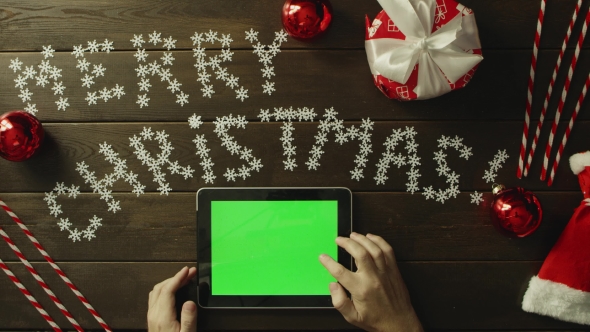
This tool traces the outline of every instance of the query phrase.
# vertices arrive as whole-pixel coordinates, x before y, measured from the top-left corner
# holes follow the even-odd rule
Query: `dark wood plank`
[[[0,166],[5,174],[10,174],[11,180],[0,183],[0,192],[39,192],[53,189],[57,181],[80,185],[83,192],[90,189],[75,170],[77,162],[85,161],[99,177],[113,172],[113,168],[98,151],[100,143],[107,141],[122,158],[127,160],[127,166],[136,173],[147,191],[155,191],[158,186],[152,181],[153,177],[135,156],[129,145],[129,137],[140,133],[143,127],[150,127],[154,130],[164,130],[170,134],[170,141],[174,148],[171,159],[196,169],[193,178],[186,180],[180,175],[168,175],[167,179],[174,191],[193,191],[205,185],[199,157],[195,155],[196,149],[192,140],[197,133],[205,135],[217,178],[214,184],[218,186],[346,186],[356,191],[405,191],[408,167],[388,169],[386,185],[377,185],[373,178],[377,172],[376,166],[385,150],[383,144],[393,129],[414,126],[417,133],[418,155],[421,159],[419,187],[432,185],[436,188],[446,188],[445,179],[437,176],[434,152],[438,150],[437,141],[442,135],[463,137],[466,145],[473,147],[474,155],[467,161],[461,159],[455,151],[449,149],[448,164],[451,169],[460,174],[459,190],[468,191],[488,191],[492,186],[481,179],[498,149],[506,149],[510,157],[504,166],[499,170],[497,180],[508,186],[520,185],[531,190],[580,190],[577,179],[570,170],[566,159],[573,153],[587,149],[586,134],[590,129],[590,122],[584,121],[578,123],[564,152],[564,159],[558,171],[552,189],[538,179],[542,162],[542,154],[538,153],[533,162],[530,176],[522,181],[515,178],[521,134],[521,122],[380,122],[376,123],[372,139],[373,153],[369,154],[365,177],[360,181],[352,180],[350,175],[359,146],[357,141],[346,143],[342,146],[334,142],[334,134],[327,135],[330,142],[326,143],[320,166],[317,171],[309,170],[305,164],[315,140],[314,135],[318,132],[317,123],[294,123],[293,144],[298,146],[296,158],[299,167],[292,172],[284,170],[280,123],[249,122],[245,130],[232,128],[229,132],[240,145],[253,149],[253,155],[262,160],[263,168],[244,181],[241,177],[234,182],[227,182],[223,175],[229,167],[239,168],[242,163],[238,156],[233,156],[221,146],[219,138],[213,133],[214,125],[206,122],[198,131],[190,129],[186,123],[149,124],[143,123],[123,124],[46,124],[47,140],[39,155],[23,163],[15,163],[0,159]],[[132,188],[122,181],[115,183],[114,190],[130,192]],[[160,151],[155,142],[146,148],[155,156]],[[538,144],[543,148],[549,134],[545,132]],[[345,126],[354,125],[358,128],[359,122],[346,122]],[[565,129],[563,123],[557,136]]]
[[[59,53],[50,62],[63,70],[61,79],[66,87],[64,94],[70,105],[65,112],[57,110],[55,102],[58,98],[51,89],[53,83],[44,87],[36,86],[34,80],[29,80],[27,87],[33,94],[31,103],[37,104],[38,116],[44,122],[162,121],[182,121],[195,112],[209,120],[231,112],[246,116],[250,120],[255,120],[262,109],[277,107],[312,107],[319,111],[333,106],[344,120],[358,120],[366,116],[376,120],[514,120],[523,121],[530,64],[530,52],[509,50],[484,51],[485,58],[470,83],[464,88],[431,100],[407,102],[391,101],[374,86],[363,50],[333,51],[310,51],[296,50],[279,53],[274,62],[276,76],[273,80],[277,91],[270,96],[262,93],[262,85],[266,80],[262,78],[257,56],[248,51],[235,51],[234,60],[227,64],[229,72],[240,77],[240,83],[249,90],[249,98],[242,102],[236,99],[236,93],[212,75],[212,83],[216,91],[212,98],[203,97],[192,52],[174,52],[175,61],[170,71],[182,84],[183,91],[189,95],[189,104],[182,107],[176,103],[176,98],[158,77],[150,77],[152,87],[148,95],[151,99],[148,107],[141,108],[136,102],[140,93],[136,71],[137,63],[133,52],[88,54],[86,58],[93,64],[102,63],[107,69],[104,77],[97,78],[91,89],[80,86],[82,74],[76,68],[77,60],[68,53]],[[20,92],[13,80],[19,75],[8,68],[11,59],[18,57],[27,66],[40,64],[44,57],[38,53],[0,53],[0,110],[22,109],[27,106],[18,96]],[[558,51],[540,51],[534,98],[533,118],[538,118],[557,56]],[[569,119],[590,68],[590,51],[581,54],[565,108],[564,119]],[[86,92],[112,88],[116,84],[125,87],[126,95],[106,102],[99,100],[97,105],[88,105]],[[564,69],[557,81],[554,95],[547,116],[548,121],[553,119],[566,72]],[[580,113],[580,119],[590,119],[590,103],[585,103]],[[148,61],[158,60],[163,52],[149,52]],[[563,63],[564,68],[569,65],[568,52]]]
[[[464,193],[443,205],[426,202],[420,197],[405,193],[355,193],[353,198],[354,228],[357,232],[378,234],[384,237],[393,247],[399,261],[512,260],[543,260],[557,239],[581,199],[581,193],[539,193],[538,196],[544,208],[544,218],[541,226],[532,236],[522,239],[510,239],[498,233],[490,223],[488,205],[491,198],[490,192],[485,194],[486,205],[476,206],[469,203],[469,193]],[[76,199],[60,199],[64,213],[61,217],[67,217],[78,229],[86,229],[90,217],[97,215],[103,219],[101,227],[96,231],[97,238],[74,243],[69,239],[67,231],[61,232],[56,224],[59,220],[51,216],[41,194],[1,194],[0,196],[25,223],[53,258],[59,261],[172,261],[196,261],[196,234],[195,193],[174,193],[164,199],[157,194],[147,194],[138,198],[130,194],[115,194],[116,199],[122,200],[122,210],[114,214],[107,212],[104,203],[96,195],[84,194]],[[30,261],[45,261],[22,232],[6,214],[0,217],[0,225]],[[6,245],[0,243],[0,258],[5,261],[18,261]]]
[[[88,0],[80,1],[53,0],[41,3],[24,3],[13,1],[4,1],[0,13],[0,29],[5,32],[0,43],[1,50],[40,50],[42,45],[52,44],[55,48],[70,50],[72,46],[94,39],[102,40],[106,38],[113,40],[118,47],[132,48],[129,39],[140,32],[145,36],[156,28],[167,36],[172,35],[179,40],[177,47],[188,48],[192,46],[188,37],[195,31],[217,30],[224,33],[231,33],[237,47],[250,47],[243,39],[244,31],[252,28],[262,31],[268,40],[272,39],[272,32],[281,29],[280,11],[284,1],[270,0],[237,3],[230,0],[217,1],[213,0],[199,1],[182,0],[169,3],[152,0],[142,1],[138,0],[119,2],[113,0],[100,2]],[[515,1],[503,0],[487,1],[465,0],[460,2],[474,10],[484,48],[532,48],[539,7],[539,0],[523,0]],[[333,25],[327,34],[315,42],[308,43],[289,40],[287,48],[363,48],[365,15],[372,18],[381,10],[376,1],[333,0],[334,14]],[[545,18],[545,25],[541,41],[541,48],[560,48],[576,0],[563,0],[548,3]]]
[[[22,218],[107,321],[116,329],[145,329],[146,298],[151,287],[185,265],[195,265],[196,253],[194,191],[205,185],[192,139],[197,132],[189,129],[185,119],[195,112],[208,121],[229,113],[244,115],[251,121],[247,131],[231,129],[240,144],[254,149],[254,155],[263,159],[264,168],[250,179],[227,183],[222,175],[225,169],[242,164],[221,146],[209,122],[198,132],[206,134],[219,186],[347,186],[354,190],[354,215],[356,231],[381,234],[393,245],[418,312],[428,330],[583,330],[578,326],[522,312],[519,304],[529,278],[535,274],[580,200],[579,185],[566,164],[569,154],[587,149],[587,136],[590,126],[587,102],[567,149],[553,189],[538,180],[540,155],[536,156],[529,180],[514,181],[529,68],[539,0],[460,1],[475,11],[486,58],[467,88],[429,101],[403,103],[388,100],[372,85],[364,51],[364,14],[372,18],[380,9],[376,1],[334,0],[335,21],[327,35],[311,43],[289,40],[275,61],[277,91],[270,97],[262,95],[260,66],[243,34],[250,27],[261,31],[260,41],[268,44],[281,26],[279,12],[284,1],[237,2],[228,0],[176,1],[76,1],[52,0],[42,3],[21,3],[10,0],[0,7],[0,110],[23,108],[13,81],[16,75],[6,67],[17,56],[28,65],[41,63],[40,46],[50,44],[59,51],[51,61],[62,69],[71,107],[65,112],[57,112],[52,92],[28,82],[48,134],[45,147],[38,157],[20,164],[0,160],[0,195]],[[333,105],[349,126],[368,116],[378,121],[364,179],[359,182],[349,179],[358,142],[340,146],[328,142],[319,171],[308,171],[305,164],[318,124],[294,124],[299,168],[294,172],[283,171],[280,124],[258,124],[258,110],[277,106],[314,107],[318,113]],[[112,216],[95,194],[84,193],[76,200],[60,200],[70,220],[82,223],[95,213],[104,216],[103,225],[92,242],[72,243],[58,228],[41,198],[58,180],[89,190],[75,169],[75,163],[84,160],[100,175],[113,169],[98,152],[98,144],[107,140],[137,173],[149,192],[138,198],[119,182],[114,188],[124,210]],[[407,168],[389,170],[386,186],[377,186],[372,178],[390,130],[408,125],[417,126],[418,155],[422,158],[420,186],[445,187],[444,179],[436,176],[432,159],[438,137],[460,135],[476,154],[466,163],[451,151],[448,164],[461,175],[460,189],[464,192],[444,205],[404,192]],[[520,185],[536,191],[544,207],[545,219],[538,231],[528,239],[509,239],[497,233],[490,224],[487,206],[469,205],[469,192],[485,191],[486,204],[490,202],[489,186],[481,178],[496,150],[506,148],[511,156],[497,178],[509,186]],[[153,77],[150,106],[141,110],[135,102],[138,91],[131,36],[150,33],[156,28],[178,40],[172,72],[182,83],[192,102],[181,108],[162,83]],[[283,329],[306,330],[351,330],[336,311],[207,311],[200,312],[200,327],[205,330]],[[245,103],[237,101],[234,94],[216,81],[214,98],[202,98],[188,39],[193,32],[212,30],[232,34],[235,57],[228,67],[251,92]],[[141,166],[128,146],[128,137],[139,132],[144,125],[167,130],[174,146],[173,158],[196,169],[195,178],[186,181],[178,176],[167,176],[174,191],[168,198],[159,195],[145,166]],[[114,53],[86,55],[89,61],[103,64],[109,69],[94,87],[125,85],[127,96],[89,108],[71,50],[74,45],[109,38],[117,49]],[[534,109],[539,110],[575,0],[548,2],[538,65]],[[0,329],[49,329],[44,322],[7,278],[0,277]],[[84,328],[100,327],[45,263],[33,263]],[[0,255],[64,328],[71,327],[5,245],[0,245]],[[590,53],[583,51],[563,119],[567,120],[590,67]],[[33,262],[43,260],[19,229],[5,216],[0,218],[1,225]],[[151,60],[163,54],[156,46],[147,45]],[[196,295],[194,286],[181,292],[182,298]],[[557,86],[565,79],[561,73]]]
[[[508,327],[515,329],[556,329],[583,330],[584,326],[565,323],[545,317],[523,312],[520,308],[520,303],[529,279],[537,272],[540,266],[540,262],[442,262],[438,263],[424,262],[420,263],[400,263],[400,269],[409,289],[418,314],[427,329],[469,330],[486,329],[496,330]],[[172,275],[183,266],[195,264],[190,262],[180,263],[60,263],[61,267],[108,323],[115,329],[145,329],[147,306],[147,296],[154,284]],[[240,330],[253,329],[268,330],[291,329],[295,330],[352,329],[335,310],[323,310],[202,310],[199,314],[199,326],[204,330]],[[6,329],[48,329],[47,325],[8,278],[1,277],[0,286],[3,295],[0,300],[0,321]],[[35,263],[35,267],[77,320],[86,328],[99,329],[98,325],[86,310],[47,264]],[[70,326],[19,262],[7,264],[37,298],[61,327],[66,328]],[[181,291],[183,298],[195,298],[195,288],[192,284],[187,290]]]

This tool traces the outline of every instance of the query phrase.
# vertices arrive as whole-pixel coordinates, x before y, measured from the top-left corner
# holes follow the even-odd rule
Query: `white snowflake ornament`
[[[420,159],[417,155],[417,151],[418,145],[415,141],[416,132],[413,127],[406,126],[404,131],[402,128],[392,129],[392,132],[386,140],[384,144],[386,149],[383,153],[381,158],[377,164],[377,174],[374,179],[378,185],[384,185],[388,178],[386,175],[390,166],[397,166],[397,168],[409,165],[411,169],[405,174],[409,176],[406,185],[406,191],[412,193],[419,191],[418,183],[418,179],[421,175],[418,168],[421,164]],[[432,187],[424,188],[424,194],[426,199],[435,198],[435,193]],[[404,140],[406,144],[404,148],[406,155],[401,152],[396,154],[396,150]]]
[[[483,195],[482,193],[478,193],[476,190],[474,193],[470,194],[471,202],[471,203],[476,205],[480,205],[480,203],[484,202]]]
[[[433,186],[423,188],[425,198],[428,199],[433,198],[442,204],[447,200],[451,198],[456,198],[460,192],[459,187],[459,183],[460,175],[450,169],[446,160],[447,154],[445,153],[446,149],[451,148],[456,150],[460,154],[460,158],[467,160],[472,156],[471,152],[472,148],[464,145],[463,138],[456,136],[453,138],[442,135],[440,139],[438,139],[438,146],[441,150],[434,152],[434,159],[437,163],[438,167],[436,169],[438,176],[445,177],[445,181],[450,187],[436,191],[431,187]]]
[[[509,157],[505,150],[498,150],[492,161],[488,162],[490,168],[484,171],[483,179],[488,183],[495,183],[497,175],[497,171],[502,168],[503,165]]]
[[[275,32],[275,38],[272,44],[268,45],[261,44],[258,40],[258,32],[252,29],[245,31],[245,39],[251,43],[253,48],[253,53],[259,57],[259,61],[264,67],[261,69],[263,78],[270,79],[275,75],[272,63],[273,59],[281,52],[280,48],[284,42],[287,42],[286,33],[282,30]],[[275,91],[274,82],[267,81],[262,85],[263,93],[270,95]]]

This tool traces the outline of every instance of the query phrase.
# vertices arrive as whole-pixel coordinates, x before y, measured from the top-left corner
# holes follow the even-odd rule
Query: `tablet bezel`
[[[199,286],[198,291],[198,302],[201,307],[210,308],[333,308],[330,295],[300,295],[246,296],[223,296],[210,294],[212,280],[211,279],[211,201],[221,200],[228,201],[234,200],[238,201],[299,200],[338,200],[338,236],[349,236],[352,231],[352,193],[348,188],[336,187],[303,187],[277,188],[273,187],[263,188],[224,188],[210,187],[200,189],[196,194],[197,206],[197,258]],[[338,262],[348,269],[352,269],[352,260],[350,255],[338,246]]]

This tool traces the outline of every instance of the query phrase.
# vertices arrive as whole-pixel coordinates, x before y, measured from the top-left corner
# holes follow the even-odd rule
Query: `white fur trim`
[[[576,175],[583,171],[584,170],[586,166],[590,166],[590,151],[579,153],[578,153],[571,156],[569,160],[571,169]]]
[[[569,287],[567,285],[539,278],[535,275],[530,281],[529,286],[523,298],[522,307],[524,311],[553,317],[560,320],[582,324],[590,325],[590,293]]]

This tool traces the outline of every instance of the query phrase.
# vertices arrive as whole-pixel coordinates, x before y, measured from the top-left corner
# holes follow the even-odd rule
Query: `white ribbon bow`
[[[474,15],[463,16],[460,10],[454,18],[439,29],[431,34],[437,5],[436,0],[377,0],[393,22],[407,38],[403,40],[388,38],[371,39],[366,41],[366,49],[370,67],[373,75],[381,75],[391,80],[405,84],[413,71],[415,65],[419,63],[418,74],[418,83],[414,91],[420,99],[427,99],[441,95],[452,90],[447,80],[453,83],[466,74],[484,58],[480,55],[465,52],[468,50],[481,48],[476,25]]]

